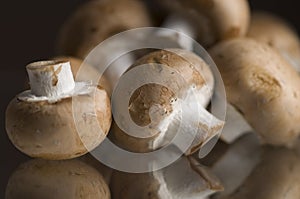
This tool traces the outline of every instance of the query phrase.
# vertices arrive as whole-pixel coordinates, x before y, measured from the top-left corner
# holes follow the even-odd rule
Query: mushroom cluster
[[[251,12],[248,0],[94,0],[85,3],[76,10],[65,23],[58,35],[57,50],[58,54],[47,61],[34,62],[27,65],[30,89],[18,94],[9,104],[6,111],[6,131],[13,145],[22,152],[36,159],[21,165],[10,178],[6,191],[6,198],[48,198],[48,194],[53,194],[52,198],[67,198],[182,199],[271,198],[285,198],[298,199],[300,195],[300,177],[297,172],[300,168],[300,159],[297,149],[300,132],[300,39],[291,25],[283,19],[270,13],[262,12]],[[107,144],[107,140],[128,154],[152,154],[171,145],[181,154],[169,166],[144,173],[132,173],[118,170],[100,162],[88,153]],[[172,42],[172,46],[167,45],[160,49],[139,49],[114,60],[108,68],[103,69],[109,57],[123,51],[123,43],[114,43],[103,51],[97,51],[100,61],[95,64],[86,60],[98,45],[124,31],[148,26],[161,27],[155,34],[158,42]],[[216,76],[216,71],[222,78],[226,94],[227,115],[225,121],[214,113],[213,100],[219,95],[217,87],[220,82]],[[213,150],[204,158],[200,158],[201,151],[210,142],[220,137]],[[202,45],[208,53],[202,56],[196,50],[195,41]],[[144,78],[150,81],[135,88],[134,84]],[[98,153],[106,159],[113,159],[113,149],[111,154]],[[138,36],[124,39],[129,43],[139,40]],[[218,71],[209,63],[210,56],[217,66]],[[179,134],[183,136],[180,141],[174,142]],[[190,139],[188,147],[182,145]],[[152,166],[161,160],[155,160]],[[173,156],[173,151],[167,154]]]

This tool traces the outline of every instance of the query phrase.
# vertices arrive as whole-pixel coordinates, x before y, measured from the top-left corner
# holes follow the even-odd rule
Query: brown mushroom
[[[265,44],[259,43],[254,40],[243,38],[223,42],[213,47],[210,52],[221,73],[225,86],[229,102],[239,111],[253,128],[260,136],[262,141],[267,144],[291,146],[297,139],[300,132],[300,123],[296,121],[300,120],[300,102],[298,98],[300,95],[300,78],[298,74],[290,64],[272,48]]]
[[[27,71],[29,75],[31,89],[20,94],[13,99],[9,104],[6,111],[6,128],[8,136],[14,145],[22,152],[32,157],[38,157],[48,159],[67,159],[76,157],[84,154],[93,149],[101,143],[107,134],[109,130],[111,122],[111,113],[109,97],[104,89],[85,82],[74,82],[69,62],[49,61],[41,61],[27,65]]]
[[[145,137],[133,136],[128,131],[124,132],[118,125],[114,124],[111,131],[111,137],[114,142],[125,149],[136,152],[149,152],[161,148],[170,142],[179,128],[181,118],[180,115],[179,103],[187,103],[190,107],[188,113],[189,120],[187,124],[183,124],[183,130],[187,135],[195,136],[191,145],[184,153],[190,154],[195,152],[209,140],[215,136],[223,126],[223,122],[215,117],[205,109],[211,99],[214,88],[214,79],[209,67],[202,59],[193,53],[185,50],[177,49],[167,49],[153,52],[146,55],[134,63],[134,64],[125,74],[139,66],[147,66],[145,74],[150,77],[158,77],[162,79],[166,79],[168,85],[164,85],[152,83],[145,84],[134,91],[130,98],[128,106],[129,115],[136,125],[149,128]],[[192,91],[196,96],[195,100],[189,98],[179,99],[177,95],[181,92],[189,92]],[[185,83],[178,83],[177,72],[185,81]],[[174,70],[169,77],[165,75],[170,73],[166,68]],[[191,133],[194,128],[199,128],[195,135]],[[192,120],[199,115],[201,122]],[[172,90],[171,84],[177,89]]]

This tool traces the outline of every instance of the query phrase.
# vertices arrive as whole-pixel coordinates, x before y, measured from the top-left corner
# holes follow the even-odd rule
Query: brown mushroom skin
[[[291,64],[295,66],[298,71],[300,70],[300,41],[296,31],[290,24],[283,19],[277,16],[264,12],[254,12],[252,15],[251,21],[247,35],[247,36],[256,40],[260,42],[265,43],[274,48],[278,50]]]
[[[97,146],[103,141],[109,130],[111,122],[111,113],[110,102],[106,92],[102,88],[98,87],[92,94],[76,96],[73,100],[76,100],[76,104],[80,104],[76,109],[82,117],[77,121],[77,125],[86,130],[78,132],[76,128],[73,116],[74,111],[72,106],[72,97],[63,99],[55,103],[49,103],[48,101],[32,102],[21,101],[16,96],[9,104],[6,111],[6,128],[8,136],[14,145],[22,152],[32,157],[57,160],[58,159],[68,159],[80,156],[86,153]],[[89,128],[93,128],[94,123],[91,122],[95,120],[96,117],[99,125],[102,129],[102,132],[90,131]],[[85,115],[85,111],[94,110],[97,116],[91,116],[87,112]],[[92,107],[93,101],[95,102],[95,107]]]
[[[225,199],[248,199],[252,198],[259,199],[296,199],[300,198],[300,161],[299,157],[294,151],[286,149],[278,148],[266,148],[262,154],[261,161],[240,188],[234,193]]]
[[[186,90],[193,85],[199,90],[204,84],[206,84],[213,89],[214,81],[212,73],[209,68],[209,67],[201,58],[194,54],[184,50],[178,49],[167,49],[153,52],[146,55],[135,62],[131,67],[132,68],[140,65],[149,64],[149,67],[155,71],[159,69],[158,64],[167,66],[176,70],[186,80]],[[132,119],[138,126],[145,126],[151,123],[149,114],[149,110],[152,105],[158,104],[165,108],[165,115],[169,115],[172,111],[171,99],[176,97],[174,93],[164,86],[156,84],[146,84],[135,91],[131,97],[128,107],[129,112]],[[114,123],[110,134],[111,138],[116,144],[125,149],[134,152],[148,152],[153,151],[153,143],[160,133],[153,132],[153,137],[152,135],[147,138],[140,138],[131,136],[124,132]],[[157,74],[149,71],[149,76]],[[192,152],[194,152],[201,146],[197,146]],[[185,85],[177,85],[180,87]]]
[[[120,32],[134,28],[151,26],[150,16],[148,16],[146,6],[140,0],[100,0],[98,1],[90,1],[82,6],[67,20],[60,33],[58,41],[58,50],[59,54],[70,55],[83,58],[96,46],[109,37]]]
[[[110,191],[101,174],[91,167],[82,162],[77,160],[55,161],[50,161],[38,159],[31,160],[19,166],[15,172],[10,177],[7,185],[5,198],[8,199],[51,199],[56,198],[60,199],[65,198],[80,199],[84,198],[95,199],[101,198],[102,199],[110,199]]]
[[[300,94],[300,78],[296,71],[287,63],[285,59],[269,46],[262,44],[250,39],[242,38],[224,42],[217,45],[210,49],[210,54],[214,60],[218,67],[222,76],[227,94],[228,100],[245,118],[254,129],[260,136],[262,141],[267,144],[278,145],[292,146],[299,134],[300,130],[300,102],[299,98]]]

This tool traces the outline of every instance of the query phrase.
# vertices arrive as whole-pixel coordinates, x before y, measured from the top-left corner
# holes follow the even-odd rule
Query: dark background
[[[57,33],[65,20],[77,6],[84,2],[84,0],[20,0],[1,1],[0,12],[0,47],[1,51],[0,56],[0,114],[0,147],[1,151],[0,158],[0,198],[4,198],[4,194],[7,181],[10,175],[17,166],[29,158],[17,151],[9,141],[5,131],[4,119],[6,107],[11,98],[24,89],[25,76],[25,65],[36,60],[46,59],[55,55],[55,44]],[[271,11],[284,18],[300,31],[300,2],[296,0],[273,1],[269,0],[250,0],[252,9],[266,10]]]

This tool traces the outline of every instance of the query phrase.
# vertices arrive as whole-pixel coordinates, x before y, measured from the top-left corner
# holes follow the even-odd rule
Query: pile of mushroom
[[[51,60],[35,62],[26,66],[29,78],[30,89],[19,94],[8,105],[6,113],[6,130],[11,141],[20,151],[34,158],[40,158],[48,160],[34,160],[19,167],[9,180],[6,192],[6,198],[28,197],[33,198],[47,198],[47,194],[54,191],[57,198],[138,198],[177,199],[210,198],[225,199],[234,198],[295,199],[300,197],[300,177],[297,172],[300,168],[300,157],[297,153],[300,131],[300,40],[292,26],[278,16],[263,12],[255,12],[251,15],[248,0],[93,0],[82,5],[64,24],[58,38],[58,55]],[[191,37],[184,37],[180,34],[170,34],[164,29],[155,32],[162,42],[166,38],[175,43],[178,48],[170,47],[134,52],[114,61],[106,71],[99,71],[103,63],[95,65],[83,61],[94,48],[110,37],[121,32],[135,28],[155,25],[177,31]],[[173,143],[182,153],[178,160],[162,169],[146,173],[127,173],[110,168],[87,154],[102,144],[106,138],[129,153],[152,153]],[[213,114],[210,107],[216,88],[216,80],[212,69],[206,59],[195,54],[194,39],[206,49],[218,68],[225,86],[227,101],[227,116],[225,121]],[[122,96],[116,95],[119,88],[125,94],[132,83],[148,76],[160,79],[163,84],[153,83],[144,84],[132,92],[128,104],[124,104]],[[216,136],[221,138],[211,153],[203,159],[199,158],[199,151]],[[194,136],[190,146],[185,148],[172,142],[179,130],[188,137]],[[108,55],[118,55],[122,50],[122,43],[115,43],[103,53],[101,57],[104,64]],[[128,80],[129,74],[139,69],[143,77],[132,77]],[[63,182],[70,191],[60,189]],[[128,121],[134,122],[134,128],[129,127]],[[79,160],[64,160],[79,157]],[[184,111],[186,120],[182,121]],[[101,73],[101,79],[95,81]]]

